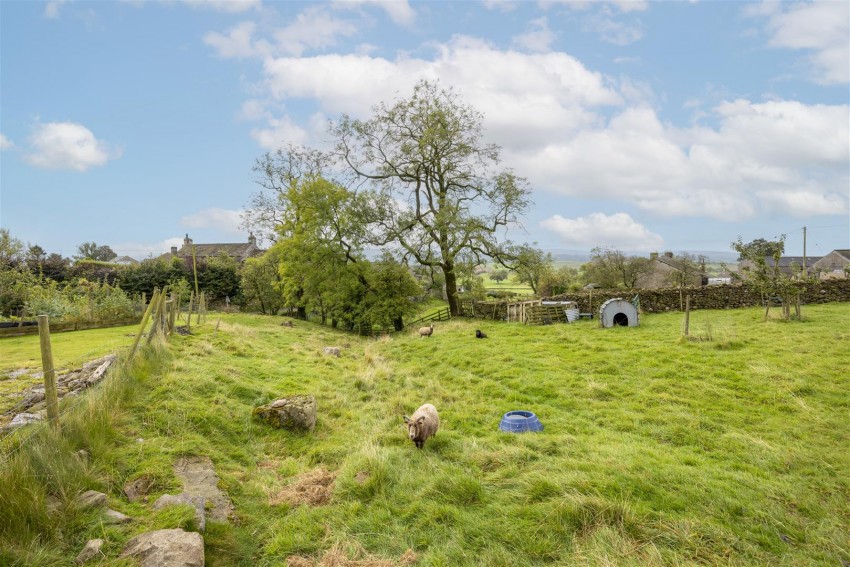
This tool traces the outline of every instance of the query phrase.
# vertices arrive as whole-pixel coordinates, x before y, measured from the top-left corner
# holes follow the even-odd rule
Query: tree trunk
[[[448,301],[451,316],[459,316],[459,301],[458,296],[456,276],[454,272],[454,268],[452,264],[448,264],[443,267],[445,280],[447,301]]]
[[[393,320],[393,325],[395,330],[398,331],[402,331],[404,328],[403,318],[400,316],[394,319]]]

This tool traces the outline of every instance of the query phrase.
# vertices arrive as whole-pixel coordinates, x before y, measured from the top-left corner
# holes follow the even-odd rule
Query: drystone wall
[[[545,300],[570,301],[578,302],[581,312],[596,312],[604,301],[618,296],[630,301],[635,295],[639,295],[641,311],[652,313],[680,310],[681,297],[679,287],[647,290],[608,290],[594,289],[592,294],[588,291],[574,292],[554,296]],[[735,285],[719,285],[685,288],[683,293],[691,297],[691,309],[725,309],[751,307],[761,305],[762,299],[761,295],[744,284]],[[836,302],[850,302],[850,279],[833,279],[806,284],[801,295],[801,303],[810,304]]]

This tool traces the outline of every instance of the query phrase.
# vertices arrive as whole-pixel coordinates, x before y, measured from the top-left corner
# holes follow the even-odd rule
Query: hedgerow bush
[[[61,287],[55,282],[49,281],[40,286],[34,286],[29,289],[28,298],[26,302],[26,311],[31,314],[48,314],[52,319],[64,321],[107,321],[130,318],[136,313],[136,303],[119,288],[105,283],[92,282],[82,279],[71,285]]]

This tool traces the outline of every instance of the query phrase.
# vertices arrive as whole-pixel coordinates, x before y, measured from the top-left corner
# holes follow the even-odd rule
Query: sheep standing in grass
[[[430,337],[433,333],[434,328],[433,324],[431,324],[427,327],[420,327],[419,332],[420,338],[423,337]]]
[[[439,426],[439,418],[436,408],[430,404],[424,404],[416,410],[412,417],[404,416],[403,419],[408,428],[408,435],[411,441],[413,441],[418,449],[421,449],[428,438],[435,436]]]

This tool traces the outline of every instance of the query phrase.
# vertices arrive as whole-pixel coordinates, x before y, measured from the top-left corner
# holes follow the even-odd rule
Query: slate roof
[[[804,257],[802,256],[783,256],[779,258],[778,266],[781,268],[791,268],[793,264],[800,270],[804,264]],[[807,256],[805,259],[805,266],[810,267],[823,257]],[[765,257],[767,266],[772,267],[774,266],[774,257]]]
[[[674,257],[673,258],[665,256],[659,256],[654,259],[675,269],[681,271],[682,267],[682,260]],[[698,269],[700,263],[694,261],[696,265],[697,269],[693,275],[705,275],[702,271]]]

